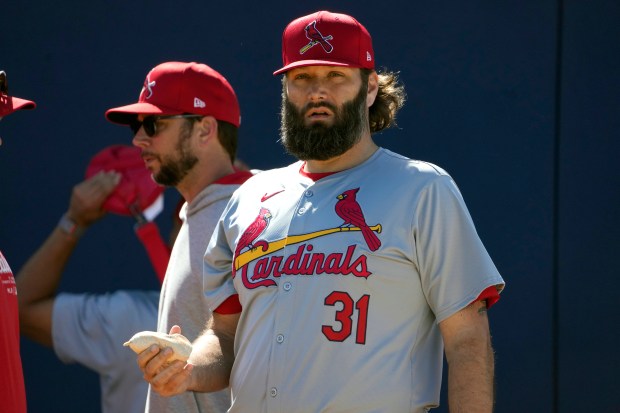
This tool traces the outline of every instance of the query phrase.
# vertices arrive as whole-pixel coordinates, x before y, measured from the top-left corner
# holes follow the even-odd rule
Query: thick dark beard
[[[284,90],[282,94],[281,121],[281,142],[288,153],[301,160],[318,160],[323,161],[341,155],[350,149],[360,140],[363,133],[368,127],[368,121],[366,110],[367,87],[362,86],[356,97],[337,108],[333,105],[325,102],[307,104],[299,111],[289,100]],[[327,126],[319,122],[309,126],[304,125],[304,114],[309,108],[322,106],[330,109],[335,115],[333,126]]]
[[[192,128],[188,128],[184,125],[180,133],[176,149],[176,153],[177,157],[169,156],[161,157],[160,160],[161,167],[158,173],[153,175],[153,179],[159,184],[172,187],[177,186],[198,162],[198,158],[190,151],[189,144],[189,139],[192,132],[193,123],[190,123]]]

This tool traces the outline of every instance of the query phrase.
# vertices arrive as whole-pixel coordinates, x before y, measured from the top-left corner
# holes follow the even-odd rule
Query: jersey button
[[[313,196],[313,192],[312,190],[308,190],[305,192],[305,196],[307,197],[311,197]]]
[[[276,338],[277,343],[283,343],[284,341],[284,335],[280,334],[278,334]]]
[[[300,209],[299,207],[298,214],[300,215],[304,214],[306,211],[307,210],[303,207],[301,207]]]
[[[285,282],[283,285],[283,289],[286,291],[290,291],[292,287],[291,283],[289,282]]]
[[[275,398],[277,395],[277,388],[274,387],[270,389],[270,396]]]

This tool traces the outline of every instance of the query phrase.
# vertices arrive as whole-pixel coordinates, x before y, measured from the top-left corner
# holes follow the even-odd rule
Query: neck
[[[358,143],[342,155],[322,161],[316,160],[308,160],[305,165],[304,171],[310,173],[319,173],[336,172],[352,168],[364,162],[374,154],[378,148],[368,133],[364,135]]]
[[[222,160],[219,162],[215,161],[211,162],[207,162],[201,161],[190,171],[176,187],[176,188],[186,201],[189,203],[202,191],[209,185],[225,176],[233,173],[234,169],[232,163],[228,160]]]

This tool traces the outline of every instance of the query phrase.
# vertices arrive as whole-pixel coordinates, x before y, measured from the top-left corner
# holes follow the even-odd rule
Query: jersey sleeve
[[[147,330],[156,331],[159,293],[155,291],[119,291],[112,293],[99,295],[89,294],[70,294],[64,293],[57,296],[54,305],[52,319],[52,335],[54,351],[63,363],[79,363],[100,374],[104,374],[122,363],[135,364],[135,353],[122,345],[137,332]]]
[[[415,252],[425,296],[439,323],[472,302],[486,289],[493,286],[500,292],[503,288],[504,282],[476,232],[473,222],[458,188],[449,176],[443,176],[430,183],[421,195],[416,211],[413,225],[414,229]]]
[[[237,295],[233,280],[232,271],[232,265],[233,253],[226,236],[225,226],[224,222],[228,210],[228,206],[219,221],[215,229],[207,248],[204,256],[203,273],[203,287],[205,296],[211,311],[217,312],[218,307],[228,300],[230,296]]]

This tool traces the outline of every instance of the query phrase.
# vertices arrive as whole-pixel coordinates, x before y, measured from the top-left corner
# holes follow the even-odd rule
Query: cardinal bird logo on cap
[[[148,75],[144,82],[143,89],[142,87],[141,95],[143,95],[146,93],[145,99],[148,99],[152,97],[153,93],[153,88],[156,84],[156,81],[150,81],[148,77]]]
[[[337,196],[338,200],[335,206],[335,212],[344,221],[341,227],[346,225],[357,227],[359,228],[368,247],[372,251],[376,251],[381,245],[379,238],[367,224],[360,205],[356,200],[356,193],[360,190],[358,188],[348,190]]]
[[[307,25],[305,28],[306,36],[310,41],[309,43],[300,49],[300,54],[303,54],[311,48],[318,44],[320,44],[326,53],[330,53],[333,51],[333,47],[328,41],[333,39],[332,35],[323,36],[321,32],[316,28],[316,20]]]

